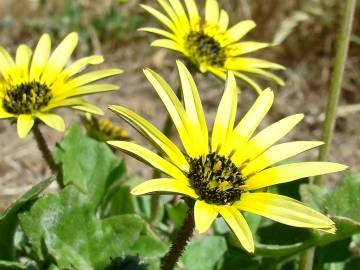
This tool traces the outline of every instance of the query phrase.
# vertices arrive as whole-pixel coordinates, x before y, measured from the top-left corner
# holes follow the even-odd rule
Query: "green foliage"
[[[125,165],[123,161],[116,157],[107,145],[88,137],[83,130],[74,123],[65,134],[63,141],[58,146],[56,154],[57,162],[61,163],[63,172],[64,184],[67,185],[71,183],[77,186],[84,192],[88,193],[95,208],[99,205],[110,186],[114,184],[117,181],[124,178],[126,174]]]
[[[35,203],[30,211],[21,214],[20,219],[22,228],[29,239],[38,257],[42,260],[53,258],[61,269],[67,268],[86,269],[102,269],[110,262],[111,258],[121,256],[126,253],[134,255],[138,254],[147,262],[154,264],[153,259],[163,254],[166,250],[166,246],[161,242],[143,233],[144,229],[144,223],[141,218],[135,215],[123,215],[102,219],[97,218],[92,212],[92,203],[89,197],[83,194],[75,187],[69,186],[59,193],[46,195]],[[147,247],[142,245],[144,239],[146,239]]]
[[[15,260],[15,254],[14,237],[17,225],[17,214],[23,211],[25,208],[30,206],[36,199],[41,192],[55,179],[50,178],[43,181],[34,186],[27,192],[12,204],[0,217],[0,230],[1,234],[0,249],[0,260]],[[15,268],[7,268],[10,269],[17,269]]]

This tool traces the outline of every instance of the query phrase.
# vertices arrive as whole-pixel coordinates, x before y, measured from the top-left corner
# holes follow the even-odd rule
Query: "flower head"
[[[151,46],[167,48],[178,52],[182,54],[194,64],[199,67],[201,72],[210,72],[219,77],[225,79],[227,70],[233,71],[236,77],[248,84],[258,92],[262,91],[259,85],[247,74],[252,74],[273,80],[280,85],[284,84],[283,80],[265,69],[284,69],[283,66],[263,60],[255,58],[243,57],[243,55],[263,48],[270,47],[272,44],[249,41],[238,41],[257,25],[251,20],[243,20],[228,29],[229,17],[225,10],[220,10],[216,0],[206,0],[205,11],[205,20],[201,19],[198,9],[194,0],[185,0],[186,12],[180,0],[157,0],[165,13],[163,13],[147,5],[142,5],[143,8],[164,24],[167,30],[150,27],[141,28],[140,30],[154,33],[163,37],[154,41]]]
[[[50,56],[51,42],[49,34],[44,34],[40,39],[34,52],[26,45],[20,45],[17,50],[15,62],[4,48],[0,47],[0,118],[17,118],[17,128],[19,137],[24,138],[31,129],[36,119],[39,119],[47,125],[59,131],[63,131],[65,127],[64,121],[62,117],[53,113],[52,110],[61,107],[71,107],[75,109],[97,114],[103,114],[100,109],[78,97],[83,95],[106,91],[118,90],[117,86],[110,84],[89,84],[100,79],[115,75],[122,73],[120,69],[109,69],[90,72],[83,74],[79,76],[75,76],[90,64],[99,64],[103,62],[103,57],[98,55],[82,58],[65,67],[78,42],[78,35],[75,33],[71,33],[57,46]]]
[[[132,125],[158,149],[163,153],[162,157],[143,147],[130,142],[110,141],[108,143],[155,167],[165,173],[169,177],[149,180],[137,186],[132,190],[132,194],[137,195],[159,192],[183,194],[196,200],[194,208],[195,226],[199,233],[206,232],[219,213],[231,228],[245,249],[250,252],[255,251],[251,232],[240,211],[252,212],[285,224],[300,227],[313,228],[332,233],[336,232],[334,224],[329,218],[297,201],[285,196],[258,191],[262,188],[291,181],[302,178],[344,170],[346,166],[340,164],[327,162],[302,162],[283,165],[273,165],[278,162],[323,144],[317,141],[298,141],[275,144],[284,136],[303,118],[302,114],[289,116],[269,126],[253,136],[253,134],[273,103],[273,93],[269,88],[263,91],[249,110],[236,126],[235,119],[237,107],[237,88],[233,72],[228,72],[224,94],[219,105],[213,126],[211,140],[208,139],[208,131],[199,95],[194,81],[189,72],[181,62],[177,62],[182,88],[184,107],[165,80],[149,68],[144,73],[162,100],[175,125],[185,150],[185,154],[168,138],[142,117],[121,106],[110,106],[112,110]]]

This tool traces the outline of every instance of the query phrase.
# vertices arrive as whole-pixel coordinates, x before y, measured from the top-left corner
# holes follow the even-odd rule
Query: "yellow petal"
[[[235,202],[233,206],[241,210],[251,212],[291,226],[320,229],[328,232],[335,233],[335,226],[334,222],[322,214],[306,206],[300,202],[285,196],[268,193],[262,193],[246,193],[242,194],[241,199],[237,202]]]
[[[62,132],[65,130],[65,124],[64,119],[60,116],[55,114],[47,113],[36,113],[36,117],[37,117],[46,124],[46,125],[59,131]]]
[[[243,144],[247,142],[269,110],[273,102],[274,96],[272,90],[268,88],[263,91],[256,100],[252,106],[238,124],[232,132],[232,136],[231,143],[228,144],[227,152],[224,152],[225,156],[229,154],[233,151],[240,148]]]
[[[186,112],[191,125],[194,129],[195,134],[200,134],[198,141],[201,153],[208,153],[208,132],[205,118],[199,94],[195,83],[190,73],[182,62],[176,61],[182,86],[183,98],[185,105]]]
[[[259,132],[259,133],[250,140],[241,148],[237,152],[233,157],[234,163],[240,166],[243,162],[247,160],[251,161],[283,137],[288,133],[303,119],[304,115],[302,114],[297,114],[285,118],[273,124]]]
[[[144,27],[137,30],[142,31],[153,33],[159,35],[160,35],[167,38],[175,41],[177,40],[177,36],[167,31],[160,29],[152,27]]]
[[[275,167],[269,168],[258,173],[246,180],[244,188],[248,190],[254,190],[269,186],[287,182],[307,177],[326,174],[345,170],[347,166],[341,164],[328,162],[302,162],[298,163],[294,163],[282,165]]]
[[[141,4],[140,6],[143,8],[157,19],[171,30],[174,32],[176,32],[176,30],[175,26],[171,20],[166,16],[164,14],[149,6]]]
[[[243,70],[245,72],[256,74],[264,77],[268,79],[270,79],[274,81],[281,86],[285,85],[285,83],[281,78],[277,76],[272,73],[265,70],[259,69],[261,68],[248,67],[244,67]]]
[[[149,69],[145,69],[144,72],[145,75],[156,91],[164,104],[168,112],[171,117],[180,137],[184,147],[186,151],[190,157],[197,157],[201,155],[201,150],[197,147],[199,146],[198,139],[193,133],[188,117],[182,105],[170,87],[163,78],[153,71]]]
[[[218,26],[220,30],[221,31],[225,32],[227,30],[229,21],[229,17],[226,11],[225,10],[221,10],[220,13],[219,21],[218,22]]]
[[[9,54],[4,48],[0,46],[0,66],[1,72],[7,74],[15,65],[15,64],[12,58]]]
[[[217,206],[218,210],[221,215],[225,220],[229,226],[233,231],[244,248],[247,252],[253,253],[254,251],[254,244],[252,234],[250,229],[246,221],[242,215],[235,207],[231,206]]]
[[[118,90],[120,88],[118,86],[111,84],[90,84],[92,85],[87,85],[81,86],[77,88],[72,89],[58,96],[57,97],[57,98],[62,99],[75,96],[85,95],[103,92],[112,91]]]
[[[182,4],[181,4],[179,0],[169,0],[170,3],[178,18],[180,23],[180,29],[185,32],[188,32],[190,27],[188,18]]]
[[[180,18],[178,16],[177,11],[173,9],[171,5],[169,4],[169,0],[157,0],[157,1],[161,6],[174,24],[176,28],[176,31],[173,32],[177,32],[175,33],[180,34],[184,31],[182,31]]]
[[[166,192],[182,194],[196,199],[198,197],[192,188],[191,188],[182,181],[179,181],[175,179],[167,178],[159,178],[161,179],[156,179],[148,180],[138,185],[131,190],[132,195],[141,195],[150,193],[155,192]]]
[[[119,106],[110,106],[109,108],[126,121],[131,125],[153,144],[158,149],[162,151],[169,157],[171,161],[179,167],[186,171],[189,169],[189,165],[184,156],[177,146],[153,125],[143,118],[135,113],[123,107]]]
[[[278,162],[286,159],[296,155],[300,153],[323,144],[323,142],[315,141],[295,141],[293,142],[289,142],[276,145],[270,148],[262,154],[252,161],[248,163],[244,169],[242,170],[242,174],[246,176],[260,171]]]
[[[27,136],[34,124],[34,119],[32,115],[24,114],[22,114],[18,116],[17,123],[17,129],[18,135],[20,138],[24,138]]]
[[[2,119],[15,117],[17,116],[11,113],[9,113],[0,107],[0,119]]]
[[[135,158],[156,168],[160,170],[166,174],[176,179],[181,180],[187,183],[188,180],[184,173],[174,165],[168,161],[164,159],[158,155],[147,149],[134,143],[122,141],[108,141],[107,143],[127,153]]]
[[[72,106],[73,109],[79,110],[85,112],[92,113],[90,114],[104,115],[104,113],[101,109],[94,105],[86,102],[83,103],[85,104],[80,105]]]
[[[29,67],[31,59],[32,53],[31,49],[28,46],[24,45],[20,45],[17,50],[16,55],[16,64],[19,69],[20,73],[20,77],[23,81],[27,81],[29,78]]]
[[[107,69],[103,70],[100,70],[86,73],[71,80],[66,83],[59,92],[61,91],[63,93],[70,90],[87,84],[101,79],[106,78],[117,75],[122,73],[123,71],[119,69]]]
[[[100,55],[92,55],[94,56],[85,57],[78,60],[74,62],[65,69],[64,70],[61,74],[60,76],[65,76],[65,78],[68,78],[78,73],[84,69],[88,65],[94,65],[102,63],[104,60],[104,58]]]
[[[260,68],[273,69],[285,69],[285,67],[281,65],[264,60],[260,59],[243,57],[233,57],[231,58],[227,58],[226,64],[226,68],[233,70],[237,70],[242,71],[246,69],[246,67]]]
[[[271,46],[269,43],[264,43],[249,41],[245,41],[247,42],[242,42],[234,44],[228,47],[229,50],[229,54],[232,56],[236,56],[259,50],[260,49],[265,48]]]
[[[180,52],[184,54],[186,53],[183,47],[181,46],[176,42],[172,40],[168,39],[158,39],[151,43],[151,46],[156,47],[160,47],[165,48],[176,51]]]
[[[263,91],[262,90],[258,84],[252,79],[246,75],[242,73],[238,72],[234,72],[235,76],[240,79],[244,82],[248,84],[250,86],[259,94]],[[225,67],[227,68],[226,64],[225,62]]]
[[[45,35],[42,35],[37,45],[33,55],[30,72],[30,80],[38,80],[49,58],[51,47],[51,42],[50,38],[48,34],[43,34]]]
[[[191,26],[196,26],[200,22],[200,18],[197,6],[194,0],[184,0],[185,4],[189,17]]]
[[[244,36],[251,30],[256,27],[256,25],[254,21],[250,20],[244,20],[231,27],[226,33],[226,36],[228,40],[225,44],[222,44],[225,46],[236,41],[240,39]]]
[[[58,72],[63,69],[73,52],[77,45],[78,41],[78,34],[74,32],[69,34],[68,34],[61,43],[57,46],[52,54],[49,59],[48,63],[48,67],[53,68]],[[44,74],[44,76],[49,75],[51,74]]]
[[[212,205],[200,200],[197,200],[194,207],[194,211],[195,227],[196,229],[200,234],[206,232],[210,227],[217,216],[218,214],[218,210],[217,212],[216,206]]]
[[[224,93],[219,105],[215,119],[213,129],[212,135],[211,148],[213,152],[217,151],[221,155],[225,154],[221,151],[223,146],[227,146],[227,144],[232,132],[236,114],[237,106],[237,91],[235,78],[232,72],[228,72],[228,79],[227,77]]]
[[[213,25],[217,25],[219,18],[219,9],[218,4],[216,0],[206,0],[205,9],[205,20],[207,24]]]

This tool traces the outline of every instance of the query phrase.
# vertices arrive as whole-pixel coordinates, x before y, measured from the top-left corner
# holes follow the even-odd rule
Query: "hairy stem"
[[[57,175],[57,181],[60,187],[61,188],[65,187],[64,186],[61,173],[58,169],[58,167],[52,155],[44,138],[41,132],[38,124],[35,124],[32,130],[39,149],[42,154],[43,157],[46,162],[51,170],[53,174]]]
[[[162,260],[161,270],[171,270],[175,267],[177,262],[182,254],[185,248],[193,233],[195,224],[194,222],[194,218],[193,211],[192,209],[188,210],[188,211],[183,224],[179,231],[178,232],[171,246],[169,251],[164,257]]]

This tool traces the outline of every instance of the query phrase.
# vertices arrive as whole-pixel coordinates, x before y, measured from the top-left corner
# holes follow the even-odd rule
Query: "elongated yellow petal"
[[[281,86],[285,85],[285,83],[281,78],[270,72],[259,68],[249,67],[244,67],[242,71],[259,75],[272,80],[274,81]]]
[[[255,102],[249,110],[241,120],[235,128],[232,133],[231,142],[227,146],[227,151],[223,153],[227,155],[234,151],[240,148],[243,144],[247,142],[267,113],[272,105],[274,97],[273,91],[268,88],[263,91],[256,100]]]
[[[322,214],[306,206],[300,202],[285,196],[268,193],[262,193],[246,193],[242,194],[241,199],[237,202],[235,202],[233,206],[239,209],[257,214],[291,226],[320,229],[331,233],[335,233],[335,226],[334,222]]]
[[[194,133],[200,136],[198,141],[201,153],[201,154],[208,153],[208,131],[204,114],[199,94],[195,83],[190,73],[182,62],[176,61],[177,65],[181,82],[184,102],[187,115],[192,127],[194,128]]]
[[[157,39],[151,43],[151,46],[156,47],[160,47],[165,48],[176,51],[180,52],[184,54],[186,53],[183,47],[182,47],[176,42],[172,40],[168,39]]]
[[[226,65],[225,63],[226,68],[233,70],[237,70],[242,71],[246,69],[246,67],[260,68],[273,69],[285,69],[285,67],[281,65],[264,60],[254,58],[240,57],[235,57],[231,58],[227,58]]]
[[[170,3],[178,18],[180,23],[180,29],[186,33],[189,31],[190,26],[189,21],[183,6],[179,0],[169,0]]]
[[[235,76],[240,79],[244,82],[251,86],[259,95],[262,91],[261,87],[252,79],[246,75],[242,73],[238,72],[234,72]],[[226,68],[226,64],[225,62],[225,66]]]
[[[38,112],[35,116],[45,123],[46,125],[59,131],[62,132],[65,130],[65,124],[64,119],[60,116],[55,114],[47,113],[42,113]]]
[[[0,65],[1,71],[2,73],[6,73],[15,66],[15,65],[14,61],[10,55],[4,48],[0,46]]]
[[[244,36],[251,30],[256,27],[256,25],[254,21],[250,20],[244,20],[231,27],[226,33],[226,34],[228,41],[222,45],[224,46],[234,42],[240,39]]]
[[[244,188],[248,190],[253,190],[278,184],[288,182],[299,179],[313,176],[342,171],[348,167],[342,164],[327,162],[302,162],[300,163],[294,163],[282,165],[275,167],[269,168],[258,173],[246,180]]]
[[[79,110],[85,112],[92,113],[90,114],[104,115],[104,113],[101,109],[94,105],[90,103],[84,102],[84,104],[80,105],[72,106],[73,109]]]
[[[167,31],[160,29],[152,27],[144,27],[137,30],[142,31],[153,33],[159,35],[160,35],[167,38],[175,41],[177,40],[177,36]]]
[[[24,114],[22,114],[18,116],[17,123],[17,129],[18,135],[20,138],[24,138],[27,136],[34,124],[34,119],[32,115]]]
[[[48,61],[50,55],[51,47],[51,42],[50,38],[48,34],[43,34],[45,35],[42,35],[37,45],[33,55],[30,71],[30,80],[38,80],[44,68]]]
[[[186,151],[190,157],[197,157],[201,155],[201,152],[198,148],[198,138],[194,136],[189,120],[185,111],[182,105],[170,87],[163,78],[153,71],[149,69],[144,70],[145,75],[156,91],[163,102],[168,112],[172,119],[180,137],[184,147]]]
[[[217,217],[218,213],[217,209],[215,205],[212,205],[200,200],[195,201],[194,211],[195,227],[196,229],[200,234],[205,232],[209,229],[216,217]]]
[[[229,226],[233,231],[246,251],[253,253],[254,251],[254,244],[252,234],[250,229],[246,221],[242,215],[235,207],[231,206],[218,206],[217,208],[222,217],[223,217]]]
[[[218,26],[220,30],[221,31],[225,32],[227,30],[229,22],[229,17],[226,11],[225,10],[221,10],[220,13],[218,24]]]
[[[0,119],[11,118],[16,116],[16,115],[9,113],[0,107]]]
[[[73,52],[77,45],[78,41],[78,34],[74,32],[69,34],[64,38],[64,39],[55,49],[51,55],[48,62],[47,67],[49,67],[49,73],[46,71],[43,76],[51,76],[51,74],[52,70],[56,70],[58,72],[62,70],[66,64]]]
[[[131,190],[132,195],[141,195],[150,193],[155,192],[165,192],[176,193],[186,195],[190,197],[195,199],[198,197],[194,190],[187,185],[182,181],[179,181],[175,179],[167,178],[162,178],[158,179],[154,179],[145,181],[145,182],[138,185]]]
[[[86,73],[71,80],[66,83],[62,88],[57,91],[59,93],[64,93],[70,90],[87,84],[105,78],[117,75],[122,73],[123,71],[119,69],[107,69],[103,70],[100,70]]]
[[[218,4],[216,0],[206,0],[205,9],[205,20],[207,24],[212,25],[217,25],[219,18],[219,9]]]
[[[119,89],[119,87],[115,85],[111,84],[89,84],[91,85],[87,85],[81,86],[77,88],[69,90],[66,92],[56,97],[57,98],[62,99],[70,97],[84,95],[96,93],[111,91],[114,91]]]
[[[185,0],[185,5],[188,13],[191,26],[197,26],[200,21],[200,18],[197,6],[194,0]]]
[[[16,57],[16,66],[18,67],[19,71],[19,77],[21,78],[22,82],[24,81],[28,81],[29,77],[29,67],[31,59],[32,53],[31,49],[26,45],[21,45],[17,48]]]
[[[276,145],[270,148],[262,154],[252,161],[250,161],[242,171],[242,174],[246,176],[256,173],[278,162],[286,159],[296,155],[300,153],[323,144],[323,142],[315,141],[296,141],[292,142],[289,142]]]
[[[99,55],[92,55],[94,56],[85,57],[78,60],[74,62],[63,70],[63,72],[58,76],[65,76],[65,78],[68,78],[78,73],[83,70],[86,66],[90,65],[94,65],[102,63],[104,60],[103,56]]]
[[[272,45],[268,43],[264,43],[249,41],[245,41],[247,42],[242,42],[234,44],[229,46],[229,54],[232,56],[236,56],[259,50],[263,48],[265,48],[270,46]]]
[[[235,78],[232,72],[228,72],[228,76],[223,96],[220,102],[214,123],[212,135],[211,148],[213,152],[217,151],[219,154],[223,155],[224,153],[222,152],[223,146],[226,146],[230,138],[232,132],[236,114],[237,106],[237,91]]]
[[[241,165],[244,161],[249,160],[251,161],[283,137],[288,133],[303,119],[304,115],[302,114],[297,114],[285,118],[277,122],[262,130],[247,143],[234,155],[233,160],[235,164]]]
[[[176,32],[176,28],[172,21],[166,16],[162,13],[155,9],[149,6],[141,4],[140,6],[143,8],[157,19],[171,30],[174,32]]]
[[[146,138],[158,149],[162,151],[169,157],[172,162],[185,171],[188,171],[189,165],[184,156],[177,146],[153,125],[143,118],[135,113],[123,107],[119,106],[110,106],[109,108],[126,121],[131,125]]]
[[[147,149],[134,143],[123,141],[108,141],[107,143],[127,153],[135,158],[152,166],[160,170],[166,174],[176,179],[184,181],[184,183],[187,183],[188,179],[181,170],[171,163],[158,155]]]

